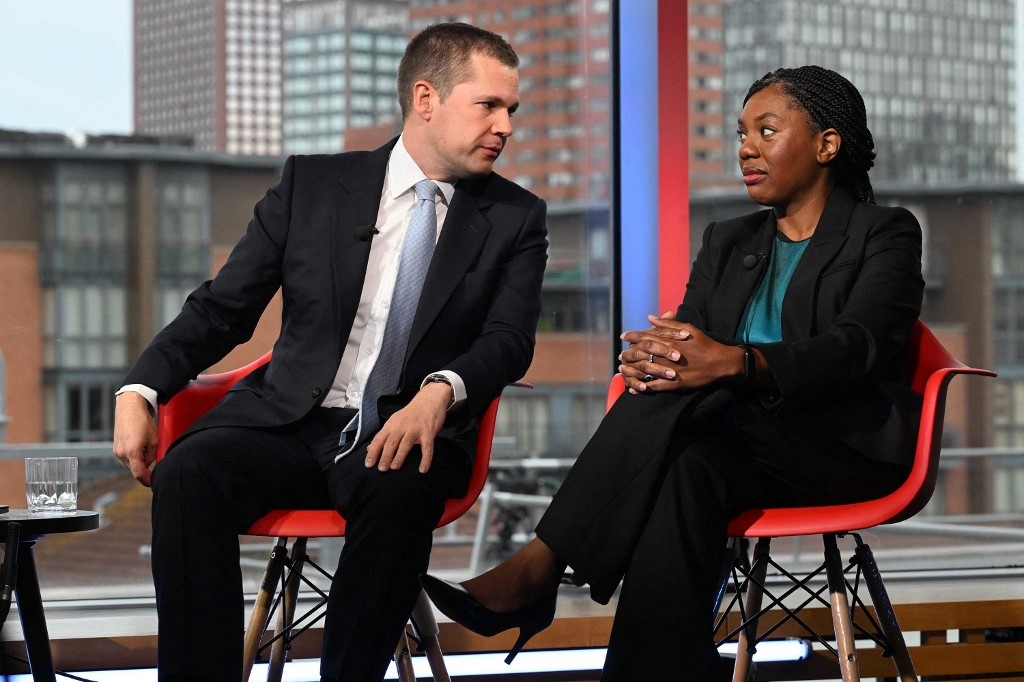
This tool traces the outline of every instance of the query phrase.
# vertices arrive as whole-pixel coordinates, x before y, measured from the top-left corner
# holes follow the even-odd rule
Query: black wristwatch
[[[740,345],[744,352],[743,365],[743,381],[750,381],[755,378],[756,370],[756,357],[753,348],[747,345]]]

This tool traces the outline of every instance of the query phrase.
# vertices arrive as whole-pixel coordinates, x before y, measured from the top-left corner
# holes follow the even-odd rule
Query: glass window
[[[722,112],[717,116],[691,98],[691,244],[696,245],[707,222],[755,210],[739,182],[736,146],[728,125],[739,113],[743,96],[753,79],[780,66],[820,64],[845,74],[863,93],[877,154],[871,176],[878,202],[910,207],[924,227],[925,296],[922,317],[961,360],[998,371],[999,379],[957,378],[947,405],[942,467],[936,492],[924,513],[937,523],[975,526],[976,532],[935,531],[930,533],[876,529],[875,548],[884,547],[890,563],[928,569],[933,562],[915,549],[926,546],[950,559],[943,566],[990,566],[989,557],[973,548],[987,527],[1024,521],[1024,468],[1024,298],[1024,228],[1019,183],[1024,177],[1018,152],[1020,67],[1013,61],[1014,30],[1005,30],[1004,12],[1013,12],[1016,4],[1003,0],[976,3],[928,2],[761,3],[754,0],[708,3],[690,1],[690,11],[705,3],[721,7],[722,65],[692,59],[691,82],[698,64],[702,86],[721,78]],[[999,566],[1018,563],[1017,540],[1007,538],[996,552],[1005,555]],[[708,149],[720,149],[718,169],[706,155]],[[693,41],[690,50],[709,51],[706,43]]]
[[[361,53],[353,53],[350,58],[350,63],[353,69],[364,70],[370,70],[373,65],[373,59],[372,55]]]
[[[71,443],[109,441],[112,421],[110,395],[115,389],[114,382],[65,380],[58,386],[49,386],[46,390],[49,397],[47,403],[53,407],[54,426],[59,421],[61,427],[54,432],[52,439]]]
[[[1015,61],[1017,4],[1006,0],[852,0],[843,3],[747,0],[689,0],[690,28],[690,138],[691,242],[709,221],[754,210],[738,180],[734,122],[749,82],[782,64],[817,63],[838,69],[859,86],[865,98],[877,153],[872,175],[880,203],[911,206],[926,230],[924,320],[967,362],[999,371],[998,380],[956,378],[947,411],[945,449],[936,494],[924,515],[940,530],[880,529],[875,547],[898,565],[928,570],[937,559],[952,567],[1020,564],[1019,538],[978,542],[969,534],[996,526],[1004,537],[1024,526],[1024,213],[1018,103],[1024,70]],[[605,385],[612,370],[611,303],[621,292],[611,291],[615,243],[608,213],[612,204],[611,10],[628,12],[625,0],[510,0],[500,3],[430,0],[405,3],[341,3],[266,3],[270,18],[231,25],[225,66],[264,65],[279,75],[228,80],[230,122],[249,127],[229,134],[238,148],[276,155],[265,127],[282,136],[287,153],[337,152],[344,141],[374,146],[396,134],[394,75],[401,51],[416,28],[441,20],[470,18],[507,36],[521,54],[521,109],[499,171],[547,201],[551,240],[534,365],[527,376],[534,391],[506,390],[496,436],[496,457],[517,465],[540,456],[570,465],[601,419]],[[38,299],[25,323],[37,330],[31,401],[38,406],[38,440],[96,442],[110,438],[111,395],[139,347],[131,300],[141,292],[130,281],[136,239],[147,237],[155,254],[145,310],[157,327],[178,312],[186,294],[219,265],[246,226],[221,216],[247,214],[273,179],[219,178],[184,146],[151,177],[118,159],[94,164],[76,150],[50,167],[34,159],[18,179],[43,185],[24,220],[33,222],[0,236],[0,254],[7,258],[32,249],[31,267],[5,272],[6,277],[30,275]],[[197,93],[220,82],[212,70],[197,75],[170,62],[170,54],[200,50],[176,37],[203,31],[206,3],[191,3],[198,16],[153,36],[169,43],[159,79],[139,73],[139,86],[176,97],[172,84],[184,83]],[[186,107],[138,103],[155,118],[153,133],[186,136],[212,148],[215,99],[198,97]],[[118,566],[141,565],[131,587],[148,584],[146,559],[126,540],[116,547]],[[524,492],[545,494],[556,488],[562,472],[529,471]],[[152,187],[155,206],[149,214],[137,210],[139,186]],[[275,15],[281,22],[281,48],[255,49],[252,44],[274,37]],[[283,98],[283,113],[252,100]],[[246,565],[247,588],[261,577]],[[145,503],[128,509],[145,518]]]
[[[179,312],[185,295],[210,273],[209,182],[207,174],[204,169],[183,167],[165,168],[158,173],[159,197],[157,205],[157,286],[154,293],[157,319],[166,324]],[[168,299],[177,296],[177,301]]]
[[[123,169],[109,165],[99,166],[69,163],[56,166],[52,183],[56,190],[56,202],[52,198],[42,206],[43,211],[55,218],[45,226],[50,230],[42,235],[43,241],[40,253],[42,276],[45,282],[61,279],[101,277],[113,282],[124,278],[127,263],[124,185],[126,181]]]

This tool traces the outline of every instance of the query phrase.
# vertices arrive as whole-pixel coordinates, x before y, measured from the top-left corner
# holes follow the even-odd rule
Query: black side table
[[[32,550],[36,542],[49,534],[92,530],[99,527],[99,513],[91,511],[33,513],[25,509],[14,509],[0,515],[0,542],[6,543],[9,523],[20,523],[20,538],[17,552],[15,594],[24,636],[30,669],[34,682],[57,682]]]

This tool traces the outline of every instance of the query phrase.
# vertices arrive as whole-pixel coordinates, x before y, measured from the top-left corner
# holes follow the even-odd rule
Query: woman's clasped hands
[[[618,357],[622,363],[619,368],[628,389],[632,393],[666,391],[702,387],[733,372],[734,361],[729,352],[735,353],[735,348],[716,342],[691,324],[676,321],[671,311],[660,316],[648,315],[652,326],[649,330],[624,332],[619,338],[631,344]]]

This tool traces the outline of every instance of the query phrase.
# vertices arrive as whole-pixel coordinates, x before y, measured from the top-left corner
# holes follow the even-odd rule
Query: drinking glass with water
[[[77,474],[77,457],[47,457],[43,458],[26,458],[26,494],[29,510],[33,512],[73,512],[77,510],[78,481]]]

